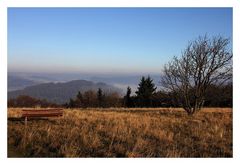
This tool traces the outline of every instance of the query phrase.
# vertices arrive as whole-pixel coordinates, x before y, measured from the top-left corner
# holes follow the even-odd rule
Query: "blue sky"
[[[58,73],[90,73],[113,74],[145,74],[160,73],[163,65],[174,57],[181,55],[181,51],[186,47],[189,41],[195,39],[200,35],[208,34],[209,36],[218,35],[232,38],[232,8],[8,8],[8,69],[12,72],[35,72]]]

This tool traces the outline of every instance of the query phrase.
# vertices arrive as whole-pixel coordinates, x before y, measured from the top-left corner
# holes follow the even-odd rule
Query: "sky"
[[[124,74],[153,74],[160,73],[164,64],[171,60],[175,56],[180,56],[182,51],[186,48],[187,44],[198,37],[206,34],[210,37],[215,35],[219,35],[232,39],[232,8],[8,8],[8,72],[32,72],[55,73],[69,73]]]

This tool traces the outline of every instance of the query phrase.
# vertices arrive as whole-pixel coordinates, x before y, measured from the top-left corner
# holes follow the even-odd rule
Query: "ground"
[[[143,108],[131,109],[119,108],[97,109],[65,109],[63,117],[57,118],[32,120],[28,121],[27,129],[24,126],[24,121],[19,118],[21,115],[21,109],[11,107],[8,111],[8,157],[232,157],[232,109],[228,108],[206,108],[192,116],[188,116],[181,108]]]

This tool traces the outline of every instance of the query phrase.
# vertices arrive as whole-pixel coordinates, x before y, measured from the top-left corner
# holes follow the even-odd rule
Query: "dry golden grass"
[[[126,109],[122,108],[110,108],[108,109],[80,109],[64,110],[64,116],[60,118],[55,118],[47,120],[32,120],[28,121],[27,133],[25,138],[26,142],[24,146],[24,121],[20,120],[13,120],[12,117],[16,118],[21,116],[20,109],[8,109],[8,156],[11,157],[21,156],[26,157],[232,157],[232,109],[214,108],[209,108],[205,109],[193,116],[188,116],[182,109],[162,108],[147,108],[143,109],[139,108]]]

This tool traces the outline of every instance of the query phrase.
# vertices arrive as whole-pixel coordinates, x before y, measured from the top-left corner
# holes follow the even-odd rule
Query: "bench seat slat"
[[[41,114],[23,114],[22,117],[52,117],[56,116],[54,117],[62,116],[62,114],[43,114],[45,115]]]
[[[38,109],[40,110],[36,109],[24,109],[21,111],[62,111],[64,109]]]
[[[28,112],[32,113],[37,112],[35,113],[39,112],[37,113],[44,112],[51,112],[49,113],[54,112],[61,112],[64,110],[60,109],[48,109],[50,110],[45,109],[43,110],[22,110],[23,113]]]
[[[22,112],[22,114],[43,114],[56,113],[63,113],[63,111],[44,111],[46,112],[42,111],[38,112],[37,111],[33,111],[33,112],[28,111],[26,112]]]
[[[31,110],[27,109],[29,110],[22,110],[22,117],[29,117],[27,118],[32,117],[56,117],[63,116],[63,110],[61,109],[52,109],[36,110]]]

